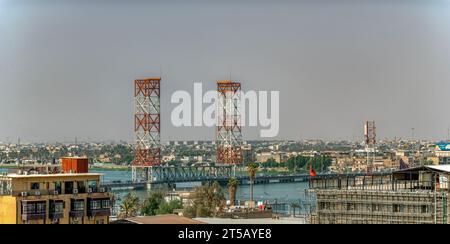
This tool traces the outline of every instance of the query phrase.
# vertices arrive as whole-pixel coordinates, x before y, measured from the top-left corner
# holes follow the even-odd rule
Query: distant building
[[[111,196],[105,189],[100,187],[100,174],[92,173],[78,173],[36,174],[23,174],[6,174],[0,175],[0,224],[107,224],[109,220],[111,205]]]
[[[249,144],[244,144],[246,145],[242,146],[243,160],[244,164],[248,164],[253,162],[255,161],[254,152],[252,146]]]
[[[439,164],[442,165],[450,164],[450,143],[448,142],[440,142],[442,143],[437,143],[435,149],[435,154],[438,158],[439,160]]]
[[[268,161],[269,160],[273,160],[278,163],[282,162],[282,158],[280,154],[279,153],[265,152],[261,152],[256,155],[256,161],[262,163],[264,163]]]

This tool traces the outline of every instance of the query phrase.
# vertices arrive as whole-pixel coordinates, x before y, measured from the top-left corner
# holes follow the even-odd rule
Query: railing
[[[50,211],[49,214],[49,219],[60,219],[64,218],[64,212],[54,212]]]
[[[26,221],[29,220],[33,220],[46,219],[46,212],[42,212],[38,213],[34,212],[36,213],[26,213],[22,214],[22,220]]]
[[[112,211],[108,208],[109,209],[91,209],[87,211],[87,215],[90,217],[101,216],[110,216],[111,212]]]
[[[355,177],[339,176],[341,177],[329,178],[312,178],[310,181],[309,188],[315,190],[360,190],[383,191],[433,191],[440,187],[448,191],[448,187],[433,180],[423,180],[407,179],[405,180],[393,179],[387,176],[361,176]]]
[[[69,216],[73,218],[79,218],[84,217],[84,210],[72,210],[69,212]]]
[[[68,195],[81,194],[102,193],[106,193],[107,189],[103,187],[97,187],[95,188],[86,188],[82,191],[78,191],[78,193],[74,193],[73,191],[69,192],[60,191],[56,190],[37,190],[17,191],[12,191],[11,195],[16,196],[22,196],[26,197],[31,196],[39,196],[46,195],[44,196]]]

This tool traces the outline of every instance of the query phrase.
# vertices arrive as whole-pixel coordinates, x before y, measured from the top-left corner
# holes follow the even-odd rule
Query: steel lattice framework
[[[230,166],[193,166],[185,167],[179,166],[175,167],[167,166],[152,167],[152,177],[149,181],[149,183],[169,183],[184,182],[199,181],[226,180],[233,176],[233,166],[229,165]],[[242,172],[246,173],[245,171]]]
[[[217,103],[217,124],[216,139],[217,161],[218,164],[228,164],[235,165],[242,164],[243,160],[242,147],[241,113],[241,83],[237,82],[233,82],[229,80],[219,81],[217,83],[218,100]]]
[[[159,78],[148,78],[135,80],[135,114],[134,118],[135,122],[135,157],[132,166],[132,177],[134,182],[144,181],[148,181],[151,176],[151,167],[154,166],[160,165],[161,161],[160,124],[160,83],[161,79]]]

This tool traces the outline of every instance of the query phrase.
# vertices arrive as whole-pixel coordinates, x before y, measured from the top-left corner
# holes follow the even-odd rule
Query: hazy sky
[[[215,0],[207,1],[120,1],[92,0],[72,1],[0,0],[0,141],[15,140],[19,136],[25,141],[43,141],[72,140],[77,136],[79,140],[133,140],[133,79],[162,74],[162,140],[187,139],[214,139],[214,128],[173,128],[170,122],[170,113],[176,105],[170,103],[170,95],[177,90],[193,91],[193,81],[204,82],[204,89],[213,89],[217,79],[228,79],[231,71],[232,79],[241,81],[244,90],[280,90],[280,139],[357,139],[362,138],[363,120],[376,120],[379,138],[411,137],[411,127],[415,128],[415,136],[426,139],[445,139],[450,122],[450,1],[420,0],[327,1],[323,0],[297,1],[224,1]],[[259,128],[244,128],[244,139],[258,139]]]

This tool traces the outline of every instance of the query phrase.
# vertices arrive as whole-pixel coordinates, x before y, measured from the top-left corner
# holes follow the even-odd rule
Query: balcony
[[[62,212],[49,212],[49,219],[60,219],[64,218],[64,213]]]
[[[64,202],[61,200],[50,200],[49,217],[51,219],[60,219],[64,217]]]
[[[79,218],[84,217],[85,209],[85,201],[82,199],[72,199],[71,202],[71,209],[69,213],[70,217],[74,218]]]
[[[107,209],[92,209],[87,211],[87,213],[88,217],[105,216],[110,216],[111,214],[111,212],[109,208]]]
[[[28,213],[22,214],[22,219],[23,221],[34,220],[41,220],[46,219],[46,212],[42,212],[40,213]]]
[[[69,212],[69,216],[73,218],[80,218],[84,217],[84,210],[72,210]]]
[[[102,216],[108,216],[111,214],[110,205],[111,207],[111,202],[110,198],[106,198],[102,197],[104,198],[88,198],[87,207],[88,205],[87,214],[89,217]]]
[[[22,213],[22,220],[26,221],[31,220],[35,220],[46,219],[47,214],[46,209],[46,202],[44,201],[31,201],[23,200],[25,201],[21,201],[22,209],[21,207]]]

